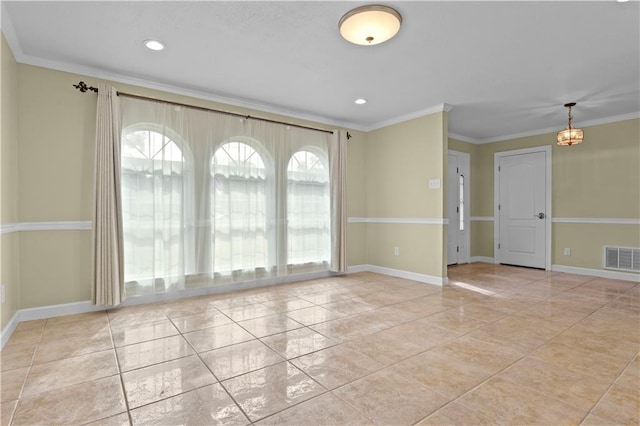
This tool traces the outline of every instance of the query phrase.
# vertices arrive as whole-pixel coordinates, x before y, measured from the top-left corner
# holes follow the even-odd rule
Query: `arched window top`
[[[291,157],[288,166],[288,177],[290,180],[316,182],[328,182],[329,178],[324,162],[313,152],[306,150],[295,152]]]
[[[122,157],[152,160],[165,161],[184,162],[184,157],[183,152],[176,142],[168,136],[156,131],[148,129],[142,129],[125,132],[122,143]]]
[[[211,169],[212,175],[221,174],[228,177],[251,177],[264,178],[266,170],[264,161],[261,155],[253,147],[246,143],[238,141],[231,141],[223,144],[217,149],[212,160]]]

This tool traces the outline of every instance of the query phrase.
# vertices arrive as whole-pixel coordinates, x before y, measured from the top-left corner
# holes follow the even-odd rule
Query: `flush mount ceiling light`
[[[563,146],[569,146],[582,143],[584,134],[583,130],[576,128],[572,126],[572,120],[573,118],[571,110],[577,103],[573,102],[564,104],[565,107],[568,108],[568,123],[567,127],[563,130],[557,133],[557,144]]]
[[[402,21],[401,15],[394,9],[390,7],[381,5],[366,5],[354,9],[346,13],[339,21],[339,27],[340,33],[344,39],[352,43],[360,45],[374,45],[382,43],[390,39],[396,35],[400,28]]]
[[[354,102],[359,105],[361,105],[367,103],[367,100],[363,98],[359,98],[354,101]]]
[[[143,43],[147,48],[151,50],[158,51],[165,49],[165,45],[161,42],[157,40],[148,39],[143,42]]]

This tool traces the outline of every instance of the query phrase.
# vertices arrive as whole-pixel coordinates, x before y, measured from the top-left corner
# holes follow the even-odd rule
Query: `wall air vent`
[[[609,269],[640,272],[640,248],[632,248],[620,247],[604,246],[604,268]]]

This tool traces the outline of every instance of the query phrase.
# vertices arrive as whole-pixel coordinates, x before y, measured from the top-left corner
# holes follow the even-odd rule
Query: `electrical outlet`
[[[566,256],[570,256],[571,254],[571,249],[569,248],[564,248],[564,255]]]
[[[5,292],[5,285],[1,285],[0,288],[0,294],[1,304],[4,304],[5,302],[6,297]]]
[[[399,256],[400,255],[400,251],[399,247],[394,247],[394,254],[395,256]]]

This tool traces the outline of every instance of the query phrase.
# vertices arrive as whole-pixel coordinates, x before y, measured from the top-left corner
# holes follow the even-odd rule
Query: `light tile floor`
[[[82,424],[119,425],[132,424],[204,424],[312,425],[369,424],[392,425],[533,424],[638,425],[640,421],[640,285],[629,282],[486,264],[471,264],[449,268],[450,284],[444,288],[370,273],[363,273],[238,292],[20,323],[1,354],[1,425]]]

